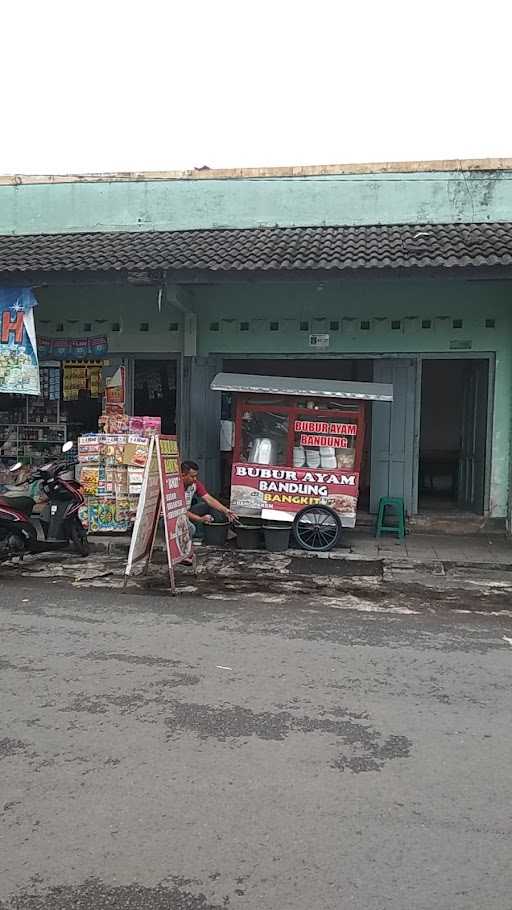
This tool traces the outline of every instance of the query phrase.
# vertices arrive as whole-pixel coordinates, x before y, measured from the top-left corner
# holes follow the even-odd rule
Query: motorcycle
[[[12,490],[0,495],[0,562],[15,556],[65,549],[71,544],[82,557],[89,556],[89,546],[86,531],[79,517],[79,510],[85,501],[74,475],[74,468],[78,462],[62,461],[34,468],[28,479],[30,483],[39,482],[46,500],[40,515],[33,514],[35,500],[30,496]],[[62,453],[72,451],[73,442],[62,445]],[[19,462],[10,469],[14,475],[23,466]]]

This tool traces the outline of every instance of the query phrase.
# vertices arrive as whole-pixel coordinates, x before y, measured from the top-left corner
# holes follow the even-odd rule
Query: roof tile
[[[167,232],[128,232],[9,236],[0,236],[0,272],[54,271],[118,271],[162,269],[190,271],[196,269],[215,272],[328,270],[335,272],[367,268],[380,269],[509,265],[512,261],[512,223],[480,223],[482,224],[388,225],[199,230]]]

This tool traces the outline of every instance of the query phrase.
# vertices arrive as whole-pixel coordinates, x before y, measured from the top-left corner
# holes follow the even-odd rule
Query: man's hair
[[[182,461],[181,466],[182,473],[187,474],[192,470],[198,472],[199,468],[198,464],[194,461],[190,460]]]

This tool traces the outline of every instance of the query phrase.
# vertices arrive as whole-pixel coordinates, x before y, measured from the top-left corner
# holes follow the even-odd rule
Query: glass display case
[[[278,466],[283,465],[300,468],[359,471],[361,462],[364,437],[364,405],[323,401],[319,404],[287,401],[283,402],[265,402],[253,397],[237,400],[235,419],[235,438],[234,461],[241,463],[265,464]]]

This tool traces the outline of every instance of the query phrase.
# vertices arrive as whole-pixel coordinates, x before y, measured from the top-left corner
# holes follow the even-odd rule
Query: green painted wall
[[[181,351],[183,346],[183,324],[182,313],[168,304],[159,309],[157,288],[139,287],[101,286],[34,288],[39,305],[36,311],[36,327],[39,335],[54,337],[85,337],[88,333],[84,330],[85,323],[92,323],[90,335],[108,335],[110,353],[168,353]],[[143,323],[148,323],[149,330],[145,333],[139,329]],[[62,324],[63,332],[59,334],[56,330],[58,323]],[[115,323],[119,323],[120,331],[111,331]]]
[[[190,296],[190,305],[198,314],[198,354],[220,354],[321,356],[309,347],[309,334],[328,332],[331,344],[323,356],[363,354],[449,353],[451,345],[471,344],[469,352],[494,353],[496,362],[491,479],[491,517],[506,517],[509,482],[512,372],[512,319],[510,313],[511,288],[498,282],[382,280],[372,282],[357,280],[317,285],[259,283],[196,287]],[[93,334],[107,334],[112,353],[170,353],[183,350],[182,314],[167,303],[160,314],[156,288],[72,288],[36,289],[40,305],[35,318],[40,335],[53,335],[60,321],[67,336],[82,336],[84,321],[93,321]],[[121,322],[121,332],[111,332],[112,322]],[[149,332],[140,332],[142,322],[149,323]],[[301,331],[300,322],[308,322],[308,331]],[[278,331],[271,331],[270,322],[278,322]],[[494,329],[485,325],[487,320],[494,320]],[[452,351],[466,357],[468,350]],[[330,322],[338,322],[339,328],[331,329]],[[177,323],[177,331],[168,327]]]
[[[493,282],[381,281],[376,282],[350,281],[323,285],[243,285],[194,291],[194,302],[201,315],[199,334],[199,351],[232,354],[281,354],[319,356],[309,348],[309,332],[300,331],[300,321],[308,321],[312,332],[329,332],[331,347],[323,354],[374,354],[439,353],[452,352],[454,356],[478,352],[495,354],[495,381],[490,502],[491,517],[506,517],[509,477],[510,431],[512,374],[512,319],[510,313],[511,288]],[[248,331],[240,331],[240,323],[248,320],[246,314],[251,314]],[[271,321],[280,323],[278,331],[271,331]],[[330,330],[330,324],[339,321],[339,330]],[[494,329],[486,326],[487,320],[494,320]],[[218,323],[219,331],[212,330]]]
[[[453,171],[452,172],[347,174],[326,176],[112,181],[0,185],[0,234],[18,234],[90,231],[131,231],[204,229],[218,227],[247,228],[264,225],[268,226],[491,221],[510,221],[512,217],[512,171]]]

